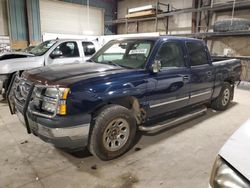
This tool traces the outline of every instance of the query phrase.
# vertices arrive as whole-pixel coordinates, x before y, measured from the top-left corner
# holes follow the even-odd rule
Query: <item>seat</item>
[[[59,48],[59,49],[62,53],[64,57],[70,57],[71,56],[71,52],[72,52],[71,48],[66,45],[67,44],[62,44]]]

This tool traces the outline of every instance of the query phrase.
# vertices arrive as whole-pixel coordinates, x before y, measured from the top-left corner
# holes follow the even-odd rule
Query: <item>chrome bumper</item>
[[[37,134],[40,135],[44,136],[51,139],[63,138],[67,137],[73,140],[83,139],[84,137],[88,137],[89,131],[89,124],[86,124],[73,127],[67,128],[52,128],[46,127],[40,124],[37,124]]]
[[[90,124],[84,124],[70,127],[56,128],[49,127],[38,123],[33,121],[29,118],[28,119],[31,131],[35,136],[37,136],[44,141],[52,144],[56,146],[56,147],[70,149],[76,149],[86,147],[88,143],[89,134]],[[24,116],[17,109],[16,113],[21,123],[25,126]]]

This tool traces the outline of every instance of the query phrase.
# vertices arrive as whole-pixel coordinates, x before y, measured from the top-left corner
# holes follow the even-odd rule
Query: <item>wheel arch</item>
[[[105,108],[110,105],[119,105],[124,107],[130,110],[134,116],[136,120],[137,124],[141,124],[144,121],[145,117],[145,110],[142,108],[141,107],[138,98],[137,98],[133,96],[124,96],[126,97],[121,97],[113,99],[110,99],[105,101],[100,105],[96,108],[92,114],[93,118],[97,115],[99,114],[99,112]]]

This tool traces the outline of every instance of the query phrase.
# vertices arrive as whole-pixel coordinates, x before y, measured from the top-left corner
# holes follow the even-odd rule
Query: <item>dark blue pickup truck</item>
[[[32,133],[45,141],[53,144],[57,147],[74,149],[87,147],[92,154],[103,160],[110,160],[123,154],[131,148],[137,131],[143,131],[154,132],[197,115],[203,113],[208,105],[217,110],[225,110],[233,98],[235,81],[240,80],[241,68],[241,62],[235,59],[216,62],[212,62],[209,52],[205,44],[200,40],[185,38],[163,36],[161,37],[131,38],[111,41],[102,48],[86,63],[44,67],[24,72],[13,78],[8,94],[8,100],[11,112],[16,113],[27,129],[28,133]]]

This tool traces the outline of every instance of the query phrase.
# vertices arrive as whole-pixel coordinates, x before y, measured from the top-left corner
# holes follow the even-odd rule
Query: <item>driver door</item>
[[[156,55],[155,60],[160,61],[161,63],[161,68],[160,72],[153,74],[149,82],[149,93],[148,100],[150,108],[149,112],[149,116],[154,116],[174,111],[183,107],[187,106],[189,100],[190,74],[190,69],[186,65],[186,60],[184,56],[184,48],[183,44],[177,41],[169,41],[163,43],[159,49]]]
[[[73,41],[67,41],[69,42],[64,42],[60,44],[52,51],[48,57],[48,61],[47,61],[49,65],[52,64],[52,65],[57,64],[63,64],[74,63],[78,63],[82,62],[82,57],[81,59],[77,43]]]

